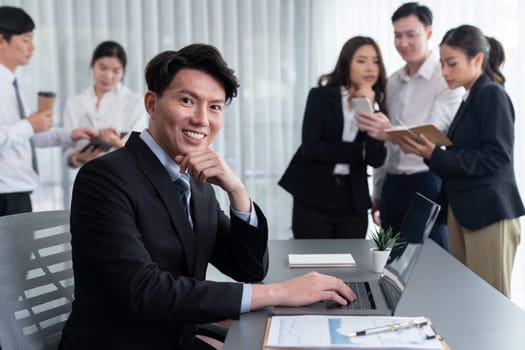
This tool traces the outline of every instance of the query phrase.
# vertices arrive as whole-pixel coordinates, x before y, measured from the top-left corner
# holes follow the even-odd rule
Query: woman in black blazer
[[[383,143],[358,130],[352,109],[352,97],[366,97],[372,106],[378,106],[381,111],[386,113],[385,102],[386,75],[379,47],[372,38],[358,36],[350,39],[344,44],[335,67],[331,73],[321,76],[318,82],[319,86],[310,90],[304,116],[302,135],[302,143],[278,184],[294,196],[292,228],[295,238],[365,238],[368,223],[367,212],[371,205],[367,179],[367,165],[378,167],[383,163],[386,153]]]
[[[501,44],[494,39],[485,37],[478,28],[464,24],[447,32],[440,45],[442,72],[450,88],[461,86],[468,90],[447,134],[454,144],[445,150],[434,145],[422,135],[425,144],[419,144],[407,139],[403,146],[404,151],[417,154],[425,158],[430,168],[438,173],[443,179],[443,208],[448,208],[448,228],[451,253],[506,296],[510,296],[510,278],[516,250],[520,240],[520,228],[519,217],[525,214],[525,210],[517,188],[513,166],[514,140],[514,110],[510,99],[503,88],[505,79],[499,69],[504,60],[504,53]]]

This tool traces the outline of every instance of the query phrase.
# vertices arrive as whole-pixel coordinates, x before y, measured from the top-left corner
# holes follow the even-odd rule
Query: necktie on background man
[[[13,83],[15,90],[17,101],[19,111],[20,115],[20,119],[24,119],[26,117],[24,108],[19,91],[18,85],[16,79],[14,79]],[[34,143],[32,138],[30,138],[29,143],[30,141],[32,156],[32,166],[36,173],[38,174],[38,165],[37,161],[35,148]]]
[[[183,204],[187,216],[191,226],[193,227],[192,217],[190,211],[190,200],[191,192],[188,174],[184,173],[179,176],[179,178],[174,182],[175,184],[181,200]]]

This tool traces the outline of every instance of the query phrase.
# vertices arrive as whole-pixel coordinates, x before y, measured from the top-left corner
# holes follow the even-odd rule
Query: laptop
[[[408,239],[404,246],[395,252],[379,279],[374,279],[366,281],[344,281],[350,286],[357,296],[357,300],[344,306],[330,301],[326,301],[300,307],[287,307],[277,306],[273,308],[273,315],[302,315],[306,314],[339,315],[393,315],[418,259],[424,242],[428,237],[439,212],[440,206],[417,192],[408,209],[400,230],[405,235],[414,235],[406,230],[417,230],[422,242],[411,243]]]

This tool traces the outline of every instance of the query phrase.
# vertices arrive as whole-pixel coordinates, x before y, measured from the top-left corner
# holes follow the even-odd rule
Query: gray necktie
[[[191,226],[193,227],[192,217],[190,211],[190,202],[191,192],[189,180],[189,176],[185,173],[180,175],[175,182],[176,187],[180,198],[183,204],[187,216]]]
[[[14,79],[13,84],[14,87],[17,100],[18,110],[19,108],[20,119],[24,119],[26,117],[24,108],[19,91],[18,85],[16,79]],[[34,143],[32,138],[30,138],[30,142],[32,155],[32,166],[36,173],[38,174],[38,167],[35,149]]]

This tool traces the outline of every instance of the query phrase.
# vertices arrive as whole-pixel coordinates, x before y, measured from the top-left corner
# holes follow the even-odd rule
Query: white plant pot
[[[375,272],[380,273],[383,271],[386,264],[388,260],[388,258],[391,252],[390,248],[386,250],[381,251],[376,248],[370,248],[372,263],[372,270]]]

